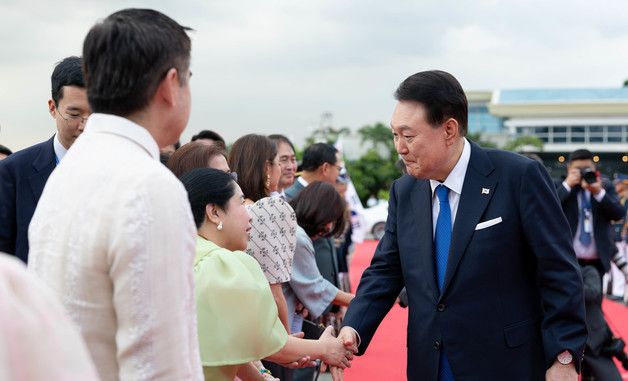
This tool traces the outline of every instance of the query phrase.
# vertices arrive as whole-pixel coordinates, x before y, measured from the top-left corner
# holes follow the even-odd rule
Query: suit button
[[[440,340],[439,342],[438,340],[434,342],[433,348],[438,351],[440,349],[441,345]]]
[[[445,309],[445,305],[441,303],[442,304],[438,304],[437,307],[437,311],[439,312],[443,312]]]

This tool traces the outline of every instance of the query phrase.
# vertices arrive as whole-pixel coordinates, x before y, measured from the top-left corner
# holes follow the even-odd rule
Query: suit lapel
[[[453,228],[451,245],[442,295],[444,295],[450,283],[463,256],[478,223],[496,190],[497,184],[496,176],[490,176],[494,168],[487,154],[478,146],[471,142],[471,155],[465,178]]]
[[[29,178],[29,182],[34,196],[34,201],[37,202],[42,192],[46,182],[52,172],[56,166],[56,161],[53,144],[54,135],[51,139],[41,146],[39,153],[32,163],[33,170],[32,174]]]
[[[432,211],[432,193],[428,180],[416,180],[411,195],[411,201],[415,218],[415,227],[411,228],[417,236],[416,240],[418,247],[417,254],[419,258],[420,267],[423,271],[427,286],[432,294],[435,301],[438,299],[439,292],[435,276],[435,266],[433,250]]]

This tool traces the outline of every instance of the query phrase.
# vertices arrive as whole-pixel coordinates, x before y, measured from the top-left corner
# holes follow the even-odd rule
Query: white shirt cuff
[[[594,198],[597,200],[595,201],[601,202],[604,197],[605,197],[606,193],[605,189],[602,188],[600,192],[596,195],[594,195]]]
[[[562,184],[567,191],[570,192],[571,192],[571,187],[564,181],[563,180]]]
[[[357,347],[358,345],[358,348],[361,343],[361,338],[358,332],[353,328],[349,326],[345,326],[342,328],[346,328],[344,327],[351,329],[355,334],[357,338]]]

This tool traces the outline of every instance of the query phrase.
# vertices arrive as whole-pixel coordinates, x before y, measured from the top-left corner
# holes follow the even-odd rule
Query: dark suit
[[[578,363],[587,337],[584,315],[582,280],[554,187],[545,169],[537,163],[521,156],[498,150],[485,150],[472,143],[470,158],[454,223],[449,258],[444,280],[443,292],[439,293],[435,275],[432,218],[432,193],[429,181],[406,176],[395,181],[391,189],[385,235],[380,242],[370,266],[363,274],[357,293],[346,314],[344,324],[357,330],[361,337],[360,354],[365,351],[378,325],[392,306],[404,285],[407,289],[409,309],[408,338],[408,380],[437,381],[440,351],[446,352],[456,381],[483,380],[544,380],[546,371],[564,349],[571,351]],[[498,218],[503,222],[475,231],[477,224]]]
[[[28,227],[46,182],[48,178],[56,166],[56,158],[53,145],[53,138],[12,154],[7,159],[0,161],[0,251],[15,255],[23,261],[27,262],[29,248],[28,243]]]
[[[292,186],[291,186],[284,191],[285,195],[287,201],[290,201],[296,197],[305,187],[297,180],[295,180],[295,181]]]
[[[599,203],[592,194],[591,196],[591,212],[593,220],[593,234],[595,241],[597,253],[604,273],[610,270],[610,262],[617,249],[612,237],[610,221],[623,219],[625,213],[619,201],[613,196],[607,192]],[[573,238],[578,230],[578,219],[579,215],[578,194],[581,188],[576,186],[569,191],[561,184],[557,188],[557,192],[573,236]]]

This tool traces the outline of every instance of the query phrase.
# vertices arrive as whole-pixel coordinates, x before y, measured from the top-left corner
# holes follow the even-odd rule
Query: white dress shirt
[[[56,163],[59,164],[60,162],[64,157],[68,150],[63,146],[59,140],[58,134],[55,134],[55,136],[53,140],[53,147],[56,158]]]
[[[590,222],[591,236],[591,243],[587,247],[580,242],[580,227],[583,222],[580,213],[578,213],[578,223],[576,227],[576,232],[573,241],[574,248],[577,258],[590,260],[598,258],[594,232],[594,223],[592,217]],[[606,194],[606,190],[602,188],[598,194],[592,197],[598,202],[601,202]],[[590,191],[582,189],[584,195],[590,203],[592,195]],[[563,180],[562,186],[569,192],[573,189]],[[578,194],[577,201],[578,199],[578,211],[582,206],[582,202]]]
[[[159,161],[159,151],[156,143],[146,129],[124,118],[102,114],[91,114],[84,131],[49,178],[35,212],[29,230],[29,266],[57,295],[80,330],[102,381],[135,380],[203,380],[198,348],[193,276],[196,231],[185,191],[181,183]]]
[[[441,184],[449,188],[448,198],[451,211],[452,230],[456,216],[462,190],[471,154],[471,146],[465,137],[464,139],[464,144],[462,153],[458,161],[443,183],[436,180],[430,180],[430,184],[432,192],[432,207],[433,229],[433,236],[435,233],[437,220],[440,209],[439,201],[435,193],[436,187]]]

